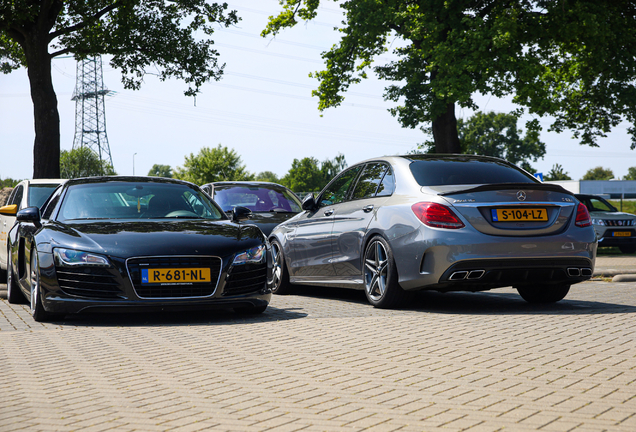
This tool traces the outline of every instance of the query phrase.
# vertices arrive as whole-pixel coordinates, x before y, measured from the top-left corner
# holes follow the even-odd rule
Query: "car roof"
[[[68,179],[54,179],[50,178],[52,179],[33,179],[25,180],[23,181],[29,184],[61,184],[65,183]]]
[[[135,182],[152,183],[175,184],[180,184],[198,187],[194,184],[186,181],[171,178],[147,176],[98,176],[94,177],[88,177],[72,179],[67,181],[66,184],[70,186],[76,184],[104,183],[111,182]]]

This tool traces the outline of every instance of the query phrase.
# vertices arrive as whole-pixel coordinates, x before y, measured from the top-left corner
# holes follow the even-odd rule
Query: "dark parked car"
[[[8,301],[13,304],[25,299],[30,301],[32,315],[36,321],[50,320],[60,315],[93,311],[234,308],[237,312],[258,313],[265,311],[271,296],[267,281],[271,261],[266,238],[257,227],[240,223],[246,220],[250,210],[238,207],[232,212],[231,219],[196,186],[182,181],[149,177],[96,177],[68,181],[51,196],[40,212],[39,207],[28,207],[17,212],[17,223],[8,234]]]
[[[636,253],[636,215],[619,211],[611,204],[602,197],[596,195],[576,194],[575,197],[586,206],[592,219],[592,223],[597,234],[599,247],[618,247],[622,253]]]
[[[301,202],[292,191],[281,185],[268,182],[235,182],[217,182],[205,184],[201,188],[213,198],[227,213],[237,206],[246,207],[252,211],[250,221],[256,225],[267,235],[279,224],[289,219],[301,211]]]
[[[501,159],[466,155],[410,155],[370,159],[344,170],[325,187],[317,197],[309,196],[301,203],[304,211],[276,228],[269,237],[274,258],[274,293],[289,292],[293,283],[364,289],[369,302],[377,307],[394,307],[405,300],[409,291],[421,290],[454,291],[479,291],[512,285],[526,301],[540,303],[557,302],[565,297],[571,285],[589,279],[593,273],[597,245],[588,210],[571,193],[559,186],[541,183],[528,173]]]

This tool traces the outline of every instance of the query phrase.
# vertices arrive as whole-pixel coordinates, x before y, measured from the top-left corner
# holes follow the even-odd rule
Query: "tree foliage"
[[[559,164],[554,164],[550,171],[545,175],[544,180],[549,181],[572,180],[568,173],[564,171],[563,167]]]
[[[219,181],[245,181],[254,179],[254,175],[248,172],[243,164],[239,155],[233,150],[219,144],[216,148],[203,147],[197,155],[191,154],[185,157],[184,167],[176,167],[174,174],[174,178],[185,180],[198,185]]]
[[[280,180],[276,174],[271,171],[265,171],[258,173],[255,178],[255,180],[260,181],[276,183],[280,183]]]
[[[347,167],[346,161],[344,155],[340,154],[332,160],[327,159],[321,163],[314,157],[306,157],[300,160],[296,159],[292,162],[292,166],[286,175],[281,179],[281,183],[290,189],[295,192],[311,192],[320,191],[334,176]]]
[[[107,175],[116,175],[116,173],[111,165],[106,161],[100,159],[98,154],[88,147],[82,146],[69,151],[63,150],[60,156],[60,178],[69,179],[84,177]]]
[[[34,158],[34,178],[59,177],[60,140],[57,101],[51,78],[51,59],[62,54],[72,54],[79,60],[92,56],[106,54],[111,56],[109,65],[121,71],[124,88],[138,89],[149,72],[161,79],[178,78],[186,82],[185,95],[195,95],[204,82],[220,78],[224,67],[217,62],[218,53],[213,47],[213,41],[209,38],[217,25],[229,26],[239,21],[234,11],[227,12],[227,4],[211,3],[205,0],[170,1],[164,0],[97,0],[75,1],[53,0],[12,0],[0,2],[0,72],[7,73],[22,66],[27,68],[34,107],[35,129]]]
[[[518,115],[513,113],[477,112],[466,120],[459,119],[457,123],[460,142],[461,153],[499,157],[520,166],[530,172],[536,172],[530,164],[545,156],[545,145],[540,139],[538,122],[529,122],[525,125],[530,126],[523,137],[523,131],[517,127]],[[431,141],[426,141],[417,148],[428,153],[435,153],[435,144]]]
[[[7,187],[8,188],[13,188],[22,180],[18,180],[10,178],[5,178],[7,179],[0,179],[0,189],[3,188]]]
[[[629,168],[628,169],[628,173],[623,178],[623,180],[636,180],[636,167],[631,167]]]
[[[610,180],[614,178],[613,170],[607,169],[599,166],[588,170],[585,174],[580,180]]]
[[[167,165],[158,164],[154,164],[147,174],[149,176],[159,177],[172,178],[173,176],[172,170],[171,166]]]
[[[431,123],[436,152],[458,153],[459,147],[454,110],[456,105],[477,110],[474,94],[489,94],[497,97],[512,96],[519,109],[540,116],[550,116],[553,120],[550,130],[560,132],[569,128],[582,144],[597,146],[597,140],[625,119],[633,125],[636,117],[636,5],[631,1],[599,0],[424,0],[416,2],[397,0],[348,0],[340,3],[344,13],[340,41],[322,55],[326,68],[311,75],[318,80],[318,88],[312,93],[319,97],[319,110],[340,105],[348,88],[366,78],[370,69],[389,83],[384,92],[385,99],[397,103],[390,111],[403,126],[412,128]],[[320,0],[281,0],[283,11],[271,18],[262,36],[275,35],[285,28],[316,18]],[[397,59],[373,67],[373,63],[391,49]],[[636,147],[636,129],[632,126],[628,129],[632,137],[632,148]]]

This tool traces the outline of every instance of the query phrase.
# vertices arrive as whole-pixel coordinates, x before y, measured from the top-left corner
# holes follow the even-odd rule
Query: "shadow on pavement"
[[[434,291],[422,291],[414,293],[407,306],[397,309],[407,311],[416,311],[443,314],[507,314],[511,315],[532,314],[552,315],[565,314],[571,315],[609,313],[636,313],[636,306],[595,301],[566,299],[556,303],[541,305],[528,303],[515,293],[503,292],[496,290],[473,293],[469,292],[457,292],[441,293]],[[295,287],[294,294],[299,296],[337,300],[355,304],[368,305],[364,292],[360,290],[302,286]]]

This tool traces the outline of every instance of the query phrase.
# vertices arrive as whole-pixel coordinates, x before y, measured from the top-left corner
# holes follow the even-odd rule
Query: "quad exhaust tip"
[[[568,276],[573,277],[590,277],[592,276],[592,272],[591,268],[568,268],[567,271]]]
[[[484,276],[485,270],[481,270],[461,271],[457,271],[451,274],[449,280],[455,281],[460,280],[477,280]]]

